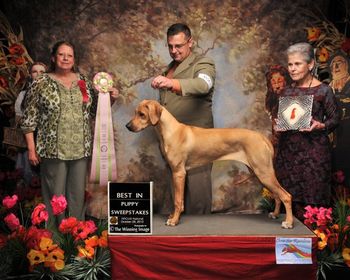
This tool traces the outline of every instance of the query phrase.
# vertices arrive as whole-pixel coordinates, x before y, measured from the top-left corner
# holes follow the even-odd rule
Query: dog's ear
[[[161,107],[159,103],[155,102],[151,102],[146,105],[147,109],[148,107],[149,113],[149,118],[153,126],[157,124],[160,118],[161,112]]]

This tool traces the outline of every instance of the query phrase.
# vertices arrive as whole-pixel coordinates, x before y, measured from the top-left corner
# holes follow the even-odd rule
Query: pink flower
[[[6,224],[10,229],[12,231],[14,231],[19,227],[20,223],[18,218],[12,213],[8,214],[4,219],[4,220]]]
[[[48,212],[44,209],[46,209],[46,207],[43,203],[39,203],[35,208],[32,213],[31,217],[32,221],[32,224],[35,225],[39,224],[44,221],[47,221],[48,219]]]
[[[314,208],[309,205],[304,208],[306,211],[304,215],[305,219],[305,223],[307,224],[311,224],[316,222],[316,216],[318,212],[318,209],[316,207]]]
[[[62,195],[58,196],[54,195],[51,200],[51,204],[53,212],[54,215],[58,215],[63,213],[65,211],[67,204],[66,198]]]
[[[18,196],[16,195],[12,195],[12,197],[8,196],[5,197],[2,202],[4,206],[8,209],[12,208],[13,207],[14,207],[18,200]]]
[[[317,226],[325,226],[329,223],[332,222],[332,216],[331,218],[332,212],[332,208],[328,208],[320,207],[317,216]]]
[[[60,224],[59,227],[59,231],[63,233],[70,233],[73,229],[78,223],[78,220],[74,217],[68,217],[67,219],[63,219]]]
[[[348,215],[346,219],[350,224],[350,215],[349,216]]]

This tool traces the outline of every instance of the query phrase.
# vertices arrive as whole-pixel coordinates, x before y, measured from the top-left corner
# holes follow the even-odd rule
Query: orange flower
[[[86,246],[93,247],[93,248],[98,246],[99,244],[99,239],[97,235],[95,235],[89,238],[85,239],[85,241],[84,241]]]
[[[262,196],[265,198],[269,198],[267,199],[272,198],[272,194],[271,193],[267,188],[263,188],[262,191]]]
[[[82,258],[86,258],[91,259],[93,258],[95,252],[94,248],[93,248],[89,246],[85,246],[85,248],[81,246],[77,246],[78,252],[78,256]]]
[[[108,234],[107,230],[104,230],[102,233],[100,238],[99,239],[99,246],[102,247],[106,247],[108,246],[108,242],[107,238]]]
[[[330,55],[329,54],[328,50],[324,47],[322,47],[318,52],[318,58],[319,62],[323,63],[327,61],[328,60]]]
[[[42,237],[40,241],[39,247],[41,251],[48,251],[50,252],[58,247],[58,245],[54,244],[53,245],[53,240],[51,238],[43,237]]]
[[[342,252],[342,255],[344,260],[346,264],[350,267],[350,248],[344,248]]]
[[[24,49],[23,45],[16,43],[14,44],[12,44],[9,48],[9,53],[12,55],[16,55],[20,56],[25,53],[25,49]]]
[[[65,265],[64,260],[64,252],[61,248],[57,247],[57,248],[50,252],[47,256],[44,265],[47,267],[51,267],[49,268],[53,271],[61,270],[63,269]]]
[[[328,237],[322,232],[316,229],[314,232],[317,236],[319,240],[318,241],[318,249],[323,250],[327,245]]]
[[[43,252],[37,250],[31,249],[27,255],[28,260],[30,261],[30,265],[32,266],[43,262],[45,261],[45,256]]]
[[[312,42],[316,41],[319,37],[321,33],[321,30],[319,28],[313,27],[309,27],[311,28],[307,28],[308,37],[308,41],[311,42]]]

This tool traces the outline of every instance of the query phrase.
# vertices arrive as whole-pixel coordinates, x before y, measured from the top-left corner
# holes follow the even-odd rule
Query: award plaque
[[[280,97],[279,102],[278,117],[276,127],[277,129],[282,131],[306,129],[310,128],[313,99],[313,95],[307,95],[303,96],[296,96]]]

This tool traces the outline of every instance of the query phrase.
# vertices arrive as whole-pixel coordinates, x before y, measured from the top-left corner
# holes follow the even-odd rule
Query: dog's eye
[[[146,116],[143,112],[139,112],[139,116],[142,118],[145,118]]]

